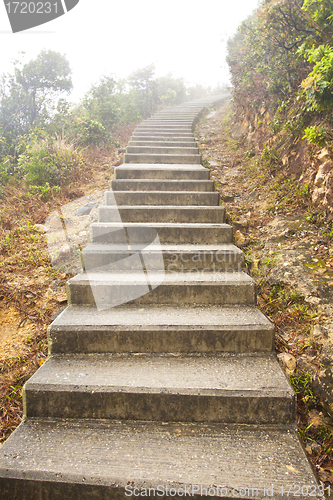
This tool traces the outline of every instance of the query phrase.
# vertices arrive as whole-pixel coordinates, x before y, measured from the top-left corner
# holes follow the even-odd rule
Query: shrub
[[[54,138],[50,137],[43,131],[35,129],[31,133],[23,137],[20,146],[21,153],[18,159],[18,164],[20,172],[25,176],[26,181],[30,184],[40,186],[49,183],[50,186],[61,185],[68,181],[74,173],[78,173],[83,161],[82,152],[75,148],[74,144],[67,141],[67,139],[58,135]]]

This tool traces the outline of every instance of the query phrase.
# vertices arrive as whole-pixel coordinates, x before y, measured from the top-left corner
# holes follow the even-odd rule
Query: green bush
[[[301,85],[306,98],[307,105],[309,111],[314,111],[321,112],[333,107],[333,47],[326,45],[321,45],[315,49],[314,45],[311,50],[302,50],[309,63],[315,64],[312,71],[309,74],[306,79],[303,80]]]
[[[303,139],[306,139],[308,143],[316,145],[320,147],[324,147],[325,146],[328,139],[328,137],[324,128],[320,126],[312,126],[305,129]]]
[[[41,200],[46,201],[50,200],[51,197],[52,199],[53,194],[59,193],[61,189],[59,186],[55,186],[51,187],[47,181],[44,186],[39,186],[30,186],[30,192],[33,194],[38,194],[38,196]]]
[[[18,167],[20,171],[25,177],[27,183],[34,185],[41,186],[49,183],[50,186],[61,185],[68,181],[74,173],[78,173],[83,162],[82,152],[75,148],[73,143],[68,142],[66,138],[59,136],[53,138],[49,136],[43,131],[34,129],[31,133],[23,137],[20,146],[21,153],[18,158]]]

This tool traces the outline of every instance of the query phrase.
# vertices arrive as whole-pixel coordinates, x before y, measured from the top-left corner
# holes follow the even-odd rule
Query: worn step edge
[[[210,180],[151,180],[129,179],[130,180],[122,179],[113,179],[111,182],[111,189],[114,191],[174,191],[179,191],[214,192],[214,181]]]
[[[162,154],[154,153],[150,154],[142,153],[124,153],[124,163],[145,163],[162,164],[166,163],[175,164],[201,164],[201,155],[197,154]]]
[[[149,206],[135,205],[129,206],[123,205],[118,207],[106,206],[101,205],[98,209],[98,214],[99,222],[129,222],[148,223],[153,222],[196,223],[224,223],[225,219],[225,208],[221,206],[170,206],[166,205],[160,206]]]
[[[131,163],[115,168],[115,179],[135,179],[156,180],[160,179],[173,180],[209,180],[210,176],[209,170],[200,165],[190,164],[192,165],[168,164],[137,164]]]
[[[180,191],[118,191],[106,191],[105,196],[105,204],[108,206],[118,205],[119,206],[137,206],[141,205],[158,206],[196,206],[219,206],[220,197],[218,192]]]
[[[284,500],[292,484],[292,493],[297,493],[299,487],[308,488],[309,495],[301,497],[307,500],[323,498],[322,490],[301,444],[296,429],[292,427],[209,424],[205,427],[201,424],[114,421],[42,419],[28,419],[23,422],[2,447],[0,451],[0,500],[21,500],[42,499],[57,500],[64,498],[107,500],[112,499],[118,500],[137,495],[148,495],[149,488],[155,488],[159,495],[167,497],[166,488],[180,489],[178,498],[184,497],[184,487],[194,499],[225,498],[231,499],[245,494],[247,498],[271,498],[275,500]],[[219,493],[209,489],[219,487]],[[178,491],[172,490],[172,497]]]
[[[119,223],[100,222],[91,224],[91,242],[114,243],[123,243],[127,240],[127,236],[132,244],[150,244],[158,236],[159,240],[161,244],[192,244],[198,246],[202,244],[218,244],[231,243],[233,239],[233,227],[227,224],[197,223],[151,223],[148,222],[142,223],[123,222]]]
[[[95,307],[69,306],[62,312],[48,328],[49,353],[86,353],[123,352],[178,353],[271,352],[274,348],[275,333],[274,326],[256,307],[241,306],[229,307],[213,307],[209,306],[205,308],[180,306],[160,306],[146,305],[132,306],[124,305],[100,312]]]
[[[262,424],[289,424],[295,420],[295,394],[274,355],[247,355],[195,356],[112,354],[96,354],[92,355],[62,355],[50,357],[23,387],[24,414],[29,417],[86,418],[104,418],[134,420],[241,423]]]
[[[150,272],[146,274],[143,270],[141,273],[134,272],[124,273],[97,273],[91,272],[79,274],[68,281],[66,285],[67,289],[68,303],[75,305],[96,305],[100,310],[110,308],[123,303],[150,304],[169,304],[176,305],[180,303],[195,305],[256,305],[256,293],[255,282],[245,273],[234,273],[230,272],[220,273],[199,272],[193,273],[162,273]]]
[[[120,270],[124,271],[137,270],[142,270],[142,257],[147,269],[152,270],[161,270],[162,262],[163,258],[165,272],[177,272],[175,271],[188,272],[202,271],[219,272],[244,271],[244,259],[243,252],[237,247],[233,245],[207,246],[200,246],[200,248],[194,246],[153,244],[147,240],[147,245],[126,244],[94,243],[90,243],[81,253],[83,270],[88,271],[103,271]]]

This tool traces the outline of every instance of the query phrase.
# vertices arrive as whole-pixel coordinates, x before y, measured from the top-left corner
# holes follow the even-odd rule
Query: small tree
[[[44,50],[34,59],[25,64],[16,60],[13,74],[2,74],[0,82],[0,125],[2,126],[3,134],[9,145],[15,148],[18,137],[28,133],[31,128],[44,125],[50,118],[55,103],[61,94],[72,90],[71,71],[67,59],[58,52]]]
[[[155,68],[154,63],[141,69],[138,69],[130,75],[127,81],[130,86],[135,92],[135,100],[143,118],[147,118],[153,114],[156,111],[158,102],[157,83],[154,78]]]

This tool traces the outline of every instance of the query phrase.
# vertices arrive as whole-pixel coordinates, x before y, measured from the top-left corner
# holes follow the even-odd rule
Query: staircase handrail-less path
[[[273,326],[257,308],[255,282],[243,269],[243,252],[233,245],[233,228],[225,222],[225,208],[221,206],[208,170],[202,166],[193,132],[198,119],[209,107],[227,96],[215,96],[167,108],[140,124],[134,131],[121,166],[117,167],[103,206],[99,206],[99,220],[91,225],[91,242],[82,252],[84,270],[68,282],[68,306],[49,327],[49,358],[24,387],[24,420],[0,449],[0,500],[106,500],[145,496],[163,498],[323,498],[323,488],[318,482],[299,440],[295,423],[295,395],[275,356]]]

